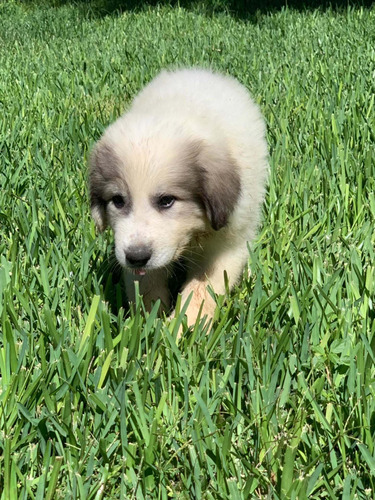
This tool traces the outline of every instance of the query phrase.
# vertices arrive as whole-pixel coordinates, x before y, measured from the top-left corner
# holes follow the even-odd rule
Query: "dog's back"
[[[197,120],[211,120],[215,122],[215,126],[222,124],[223,128],[237,131],[241,136],[246,130],[246,141],[255,133],[258,137],[264,135],[264,121],[258,108],[251,99],[249,94],[244,87],[238,81],[231,77],[209,71],[205,69],[184,69],[175,71],[163,71],[143,89],[135,99],[130,111],[150,113],[170,114],[175,117],[184,115],[195,116]]]

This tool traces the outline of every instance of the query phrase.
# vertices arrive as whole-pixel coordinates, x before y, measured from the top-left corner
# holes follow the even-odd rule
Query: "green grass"
[[[246,499],[253,498],[372,499],[375,493],[375,235],[374,95],[375,91],[375,9],[282,10],[248,17],[217,10],[213,16],[202,7],[146,7],[107,15],[86,5],[4,2],[0,9],[0,500],[26,499]],[[250,272],[224,305],[221,300],[214,329],[208,336],[200,325],[176,343],[177,325],[143,313],[141,301],[128,313],[122,307],[122,287],[113,280],[112,238],[109,233],[97,237],[88,211],[86,158],[93,143],[143,85],[167,65],[207,65],[235,76],[250,89],[267,119],[272,171],[262,228],[249,260]]]

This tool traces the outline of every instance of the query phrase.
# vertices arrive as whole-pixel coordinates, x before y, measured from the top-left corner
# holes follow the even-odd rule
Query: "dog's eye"
[[[111,200],[116,208],[119,209],[123,208],[125,204],[125,202],[124,198],[120,195],[116,195],[112,197],[112,200]]]
[[[167,209],[171,207],[174,203],[176,199],[175,198],[174,196],[170,195],[163,195],[165,196],[161,196],[158,200],[158,207],[162,209]]]

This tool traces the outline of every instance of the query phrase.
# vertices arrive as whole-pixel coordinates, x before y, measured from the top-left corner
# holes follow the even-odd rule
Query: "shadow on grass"
[[[129,304],[127,300],[122,268],[118,265],[110,266],[105,262],[103,262],[96,272],[100,283],[103,288],[104,299],[108,304],[113,314],[118,315],[120,308],[123,308],[126,315],[129,311]],[[186,280],[187,275],[186,268],[186,264],[181,260],[174,264],[168,280],[168,286],[170,293],[171,304],[170,305],[170,310],[173,310],[175,306],[178,293],[180,292],[183,284]]]
[[[107,262],[104,262],[97,270],[97,276],[101,285],[103,288],[104,300],[108,303],[112,313],[117,316],[121,308],[123,308],[126,315],[129,311],[129,305],[127,301],[122,269],[118,266],[108,266]]]
[[[23,0],[24,3],[33,4],[33,3],[56,7],[68,4],[72,4],[80,8],[88,14],[92,16],[105,16],[113,14],[118,14],[125,11],[139,11],[159,5],[169,5],[173,7],[180,7],[197,11],[209,15],[225,12],[242,19],[256,19],[256,15],[278,11],[286,7],[301,11],[318,9],[325,10],[330,8],[334,10],[339,10],[346,9],[348,6],[353,8],[370,7],[374,5],[373,0],[335,0],[331,1],[327,0]]]

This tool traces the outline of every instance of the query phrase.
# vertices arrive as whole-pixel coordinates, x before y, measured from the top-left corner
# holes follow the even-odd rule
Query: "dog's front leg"
[[[200,278],[194,278],[189,281],[181,292],[181,304],[183,305],[188,299],[191,296],[186,312],[188,326],[194,325],[199,314],[200,310],[202,306],[201,317],[207,316],[207,319],[211,319],[214,314],[216,305],[214,300],[207,289],[210,284],[209,279],[204,276]]]
[[[204,269],[194,273],[187,282],[181,293],[183,305],[192,293],[192,295],[186,313],[189,326],[194,325],[201,309],[201,317],[207,316],[207,319],[211,319],[214,315],[216,304],[207,287],[211,287],[216,294],[220,295],[225,294],[226,290],[225,285],[225,272],[227,273],[228,283],[230,289],[238,282],[248,259],[248,252],[246,243],[242,243],[238,248],[230,248],[223,251],[216,255],[211,265]]]
[[[130,302],[135,302],[135,282],[139,282],[139,293],[143,298],[143,302],[147,311],[151,310],[155,302],[159,299],[161,300],[161,305],[160,309],[164,311],[168,310],[170,306],[170,295],[168,287],[167,273],[167,269],[160,269],[156,270],[148,271],[144,276],[138,275],[125,271],[125,285],[127,297]]]

